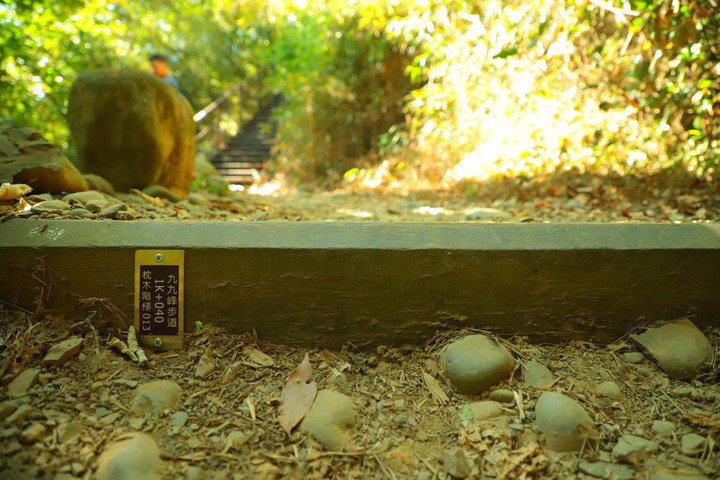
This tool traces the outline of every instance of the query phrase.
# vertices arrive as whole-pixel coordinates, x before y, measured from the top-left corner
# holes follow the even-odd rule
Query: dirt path
[[[706,332],[715,354],[695,380],[672,380],[644,356],[627,356],[636,349],[623,339],[607,348],[584,342],[559,345],[528,345],[521,337],[503,340],[516,362],[511,377],[492,387],[501,404],[489,419],[478,419],[470,404],[487,399],[489,392],[473,395],[459,394],[442,370],[437,354],[451,341],[476,332],[440,332],[420,349],[380,347],[372,354],[351,351],[304,350],[269,344],[251,335],[229,336],[207,325],[186,337],[183,350],[159,355],[152,354],[143,368],[106,344],[112,335],[125,339],[126,332],[97,331],[85,318],[70,318],[71,324],[48,318],[37,318],[5,303],[0,310],[0,358],[3,368],[0,410],[0,477],[11,479],[123,479],[127,476],[105,468],[114,461],[135,466],[148,478],[189,479],[354,478],[358,479],[543,478],[614,478],[663,479],[719,478],[720,460],[718,453],[720,397],[716,359],[720,332],[716,329]],[[637,221],[690,222],[713,221],[719,218],[716,197],[688,194],[633,200],[589,184],[561,192],[545,187],[531,196],[516,192],[497,199],[417,193],[405,196],[368,192],[302,193],[287,197],[217,196],[201,191],[178,203],[165,200],[149,203],[130,196],[118,196],[124,207],[79,205],[74,201],[45,210],[36,205],[52,199],[41,195],[4,204],[8,221],[70,217],[73,210],[87,206],[84,221],[104,221],[100,211],[130,212],[117,218],[139,221],[199,219],[260,221],[273,220],[462,221]],[[347,432],[349,441],[344,450],[330,449],[309,432],[296,428],[289,437],[276,421],[286,380],[307,353],[320,391],[329,389],[343,394],[351,402],[356,422]],[[598,434],[597,441],[584,444],[580,452],[558,453],[550,450],[537,424],[535,409],[538,398],[546,391],[562,392],[587,411]],[[139,413],[137,405],[150,383],[164,379],[177,386],[176,398],[154,411]],[[71,336],[85,341],[61,366],[42,362],[49,348]],[[522,367],[533,360],[547,367],[553,380],[541,388],[528,385],[521,376]],[[627,456],[616,451],[622,437],[647,439],[651,444]],[[151,438],[137,437],[138,451],[123,450],[123,434],[140,431]],[[619,391],[609,396],[599,386],[612,382]],[[201,360],[209,372],[205,377],[196,375]],[[25,386],[17,380],[29,376]]]
[[[472,332],[456,332],[436,336],[424,348],[399,350],[382,346],[373,354],[319,350],[304,351],[265,343],[249,335],[237,337],[210,330],[187,337],[183,351],[150,356],[145,369],[105,344],[106,333],[98,336],[83,322],[71,329],[48,319],[29,328],[25,314],[7,309],[2,312],[3,361],[13,361],[3,380],[7,385],[17,372],[38,368],[36,384],[20,397],[9,400],[7,389],[3,389],[0,468],[3,478],[89,479],[102,463],[101,453],[128,431],[144,431],[159,445],[158,478],[414,478],[509,478],[579,478],[597,462],[606,462],[618,470],[619,478],[716,478],[720,463],[717,451],[720,397],[716,365],[691,381],[672,381],[647,359],[631,364],[623,353],[634,350],[624,341],[605,348],[582,342],[565,345],[528,345],[519,337],[507,341],[518,366],[511,377],[493,388],[501,401],[504,391],[512,392],[495,417],[481,421],[468,414],[469,405],[489,396],[458,394],[438,366],[437,354],[443,345]],[[351,430],[348,451],[329,451],[310,434],[296,430],[288,437],[276,420],[286,380],[307,352],[320,390],[332,389],[350,398],[359,419]],[[559,391],[574,399],[588,412],[599,433],[599,441],[577,453],[556,453],[546,448],[535,421],[535,404],[544,391]],[[136,403],[143,386],[162,378],[180,385],[180,398],[157,412],[136,413]],[[38,346],[48,347],[71,334],[86,339],[80,351],[61,366],[44,366]],[[618,461],[613,452],[621,436],[630,434],[655,442],[653,449]],[[520,380],[522,365],[534,360],[548,367],[554,381],[545,388],[533,388]],[[204,378],[196,378],[197,364],[211,346],[214,371]],[[616,400],[596,392],[602,382],[613,382],[621,392]],[[693,452],[684,447],[683,438],[696,433],[705,442]],[[423,376],[432,376],[447,399],[443,400]],[[710,334],[716,353],[719,331]],[[99,478],[123,478],[105,474]]]

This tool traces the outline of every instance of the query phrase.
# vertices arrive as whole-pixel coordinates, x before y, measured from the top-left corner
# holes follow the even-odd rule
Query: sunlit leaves
[[[159,2],[155,0],[42,0],[38,1],[19,1],[0,8],[0,41],[2,45],[0,63],[0,122],[32,126],[38,129],[61,147],[67,147],[69,136],[64,117],[69,89],[77,74],[87,69],[125,66],[141,69],[148,69],[147,60],[150,54],[161,53],[170,58],[173,71],[198,105],[204,105],[242,78],[257,71],[258,48],[265,48],[269,32],[265,12],[267,1],[195,0],[183,2]],[[241,16],[250,25],[245,31],[239,31],[236,21]]]
[[[504,49],[492,56],[494,57],[491,58],[498,59],[504,59],[517,54],[518,52],[517,47],[513,47],[505,49]]]

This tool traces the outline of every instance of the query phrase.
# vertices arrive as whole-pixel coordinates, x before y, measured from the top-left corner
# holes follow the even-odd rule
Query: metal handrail
[[[208,125],[203,128],[196,134],[195,139],[196,143],[200,142],[214,130],[215,137],[212,142],[219,150],[223,145],[222,135],[220,131],[220,119],[223,108],[231,97],[237,90],[238,126],[240,126],[241,122],[243,102],[243,85],[247,85],[249,81],[254,78],[262,78],[268,67],[262,67],[252,75],[238,82],[227,90],[208,105],[201,110],[194,114],[193,119],[197,125],[214,113],[214,121],[212,125]]]
[[[224,102],[228,100],[233,91],[237,89],[241,86],[242,82],[239,82],[233,86],[220,96],[207,106],[193,116],[193,120],[197,123],[204,119],[208,115],[221,106]]]
[[[221,148],[223,144],[222,137],[220,131],[220,121],[221,107],[224,107],[227,102],[237,89],[238,92],[238,117],[240,113],[242,98],[242,93],[240,88],[244,81],[240,81],[230,88],[208,105],[192,117],[196,124],[207,118],[210,114],[215,113],[214,117],[214,121],[212,125],[207,125],[198,132],[195,137],[195,142],[198,143],[214,130],[215,137],[213,142],[216,148]]]

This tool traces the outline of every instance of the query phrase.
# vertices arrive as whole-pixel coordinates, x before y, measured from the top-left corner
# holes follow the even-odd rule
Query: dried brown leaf
[[[244,353],[247,357],[248,361],[252,362],[260,366],[268,367],[274,365],[274,360],[268,355],[257,349],[258,348],[249,347],[244,350]]]
[[[690,423],[696,425],[704,427],[708,427],[712,431],[720,431],[720,413],[704,412],[697,411],[699,412],[692,412],[685,414],[684,418]]]
[[[310,381],[313,371],[312,366],[310,365],[308,353],[306,353],[304,360],[290,375],[282,393],[282,402],[279,408],[278,421],[283,428],[289,435],[293,427],[297,425],[304,417],[311,407],[314,401],[317,391],[317,382]]]

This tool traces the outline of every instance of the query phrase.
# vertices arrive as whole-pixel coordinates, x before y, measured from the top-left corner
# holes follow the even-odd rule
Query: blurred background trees
[[[161,0],[22,0],[0,6],[0,123],[33,126],[72,155],[72,145],[64,120],[68,91],[77,73],[86,69],[123,66],[148,69],[147,56],[159,52],[171,58],[171,67],[199,109],[238,81],[262,76],[262,81],[246,83],[243,118],[247,118],[269,92],[282,92],[288,100],[280,110],[276,160],[269,171],[292,183],[307,182],[330,187],[342,183],[371,185],[413,182],[441,185],[502,175],[525,178],[570,169],[645,175],[670,170],[695,178],[718,179],[720,164],[720,8],[717,0],[423,0],[307,1],[301,0],[192,0],[179,3]]]

